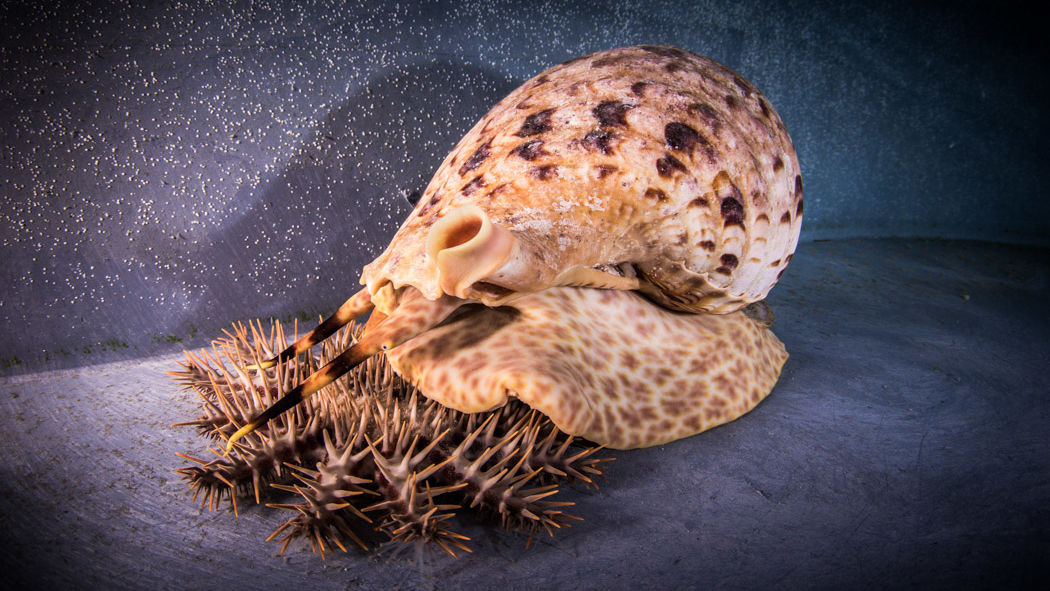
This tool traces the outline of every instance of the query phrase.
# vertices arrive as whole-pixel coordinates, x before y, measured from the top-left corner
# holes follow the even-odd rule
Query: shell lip
[[[427,236],[426,255],[437,271],[437,280],[442,292],[464,299],[502,299],[514,291],[496,283],[483,281],[506,264],[515,250],[516,240],[510,231],[493,223],[481,208],[475,205],[468,205],[451,212],[435,225]]]

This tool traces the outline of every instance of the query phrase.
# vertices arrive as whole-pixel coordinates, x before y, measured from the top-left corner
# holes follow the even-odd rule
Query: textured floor
[[[163,374],[175,361],[170,357],[0,378],[0,568],[8,581],[44,588],[194,589],[515,589],[724,588],[1031,588],[1050,582],[1050,400],[1045,373],[1050,364],[1050,252],[978,243],[864,240],[804,243],[771,299],[777,318],[774,327],[792,355],[772,396],[742,420],[701,435],[654,449],[618,453],[601,490],[568,494],[585,521],[525,551],[524,540],[463,521],[476,551],[462,558],[371,555],[355,552],[323,561],[299,547],[278,558],[276,545],[262,541],[283,518],[277,510],[255,507],[240,514],[200,512],[173,471],[183,462],[173,452],[203,450],[190,429],[167,426],[192,416],[196,401],[176,389]]]

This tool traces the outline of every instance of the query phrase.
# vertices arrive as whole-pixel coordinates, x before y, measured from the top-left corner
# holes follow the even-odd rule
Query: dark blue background
[[[35,7],[5,1],[0,9],[0,149],[0,334],[0,373],[83,364],[201,345],[234,320],[268,315],[311,323],[355,290],[360,268],[379,252],[409,209],[407,196],[421,189],[454,142],[496,101],[523,80],[558,62],[588,52],[637,43],[669,43],[711,56],[748,77],[767,94],[791,131],[803,169],[806,199],[803,239],[911,236],[1048,244],[1050,208],[1042,175],[1048,157],[1047,52],[1036,16],[1009,2],[755,2],[592,2],[367,3],[356,8],[333,4],[239,2],[223,8],[171,2],[136,8],[74,2]]]

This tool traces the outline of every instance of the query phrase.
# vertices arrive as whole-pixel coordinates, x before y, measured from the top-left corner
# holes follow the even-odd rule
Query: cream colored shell
[[[784,346],[769,329],[740,312],[721,315],[675,313],[658,307],[633,292],[576,288],[555,288],[513,300],[508,306],[493,308],[477,305],[462,309],[445,323],[386,353],[395,370],[439,403],[464,412],[481,412],[501,406],[515,396],[552,419],[563,431],[618,449],[652,446],[694,434],[732,420],[749,411],[770,392],[787,357]]]
[[[427,237],[438,221],[466,206],[477,206],[493,226],[513,238],[513,261],[483,277],[460,295],[492,305],[506,301],[508,293],[530,293],[553,287],[571,268],[597,269],[616,276],[638,277],[641,289],[663,306],[686,311],[726,313],[765,297],[788,263],[797,243],[802,213],[802,187],[798,160],[783,123],[765,97],[742,77],[709,59],[674,47],[642,46],[600,52],[553,67],[523,84],[487,113],[449,155],[386,250],[364,270],[362,280],[373,294],[385,284],[415,286],[430,300],[443,294],[434,252],[427,253]]]

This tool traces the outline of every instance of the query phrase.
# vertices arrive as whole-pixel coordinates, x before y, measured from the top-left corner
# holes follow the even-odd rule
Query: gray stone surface
[[[198,509],[173,471],[183,463],[173,452],[204,452],[191,430],[168,425],[192,417],[196,402],[162,375],[177,359],[169,356],[0,378],[0,545],[0,569],[8,585],[61,589],[517,589],[997,588],[1045,588],[1050,581],[1050,443],[1046,434],[1050,411],[1046,372],[1050,364],[1050,253],[1040,249],[969,242],[854,240],[804,243],[770,300],[777,315],[774,327],[792,355],[773,394],[746,417],[713,431],[657,448],[615,453],[608,480],[598,491],[566,493],[586,520],[525,551],[524,540],[463,520],[460,527],[473,538],[474,553],[460,557],[349,553],[322,561],[300,546],[277,558],[277,545],[262,541],[283,518],[282,512],[264,507],[210,513]]]

